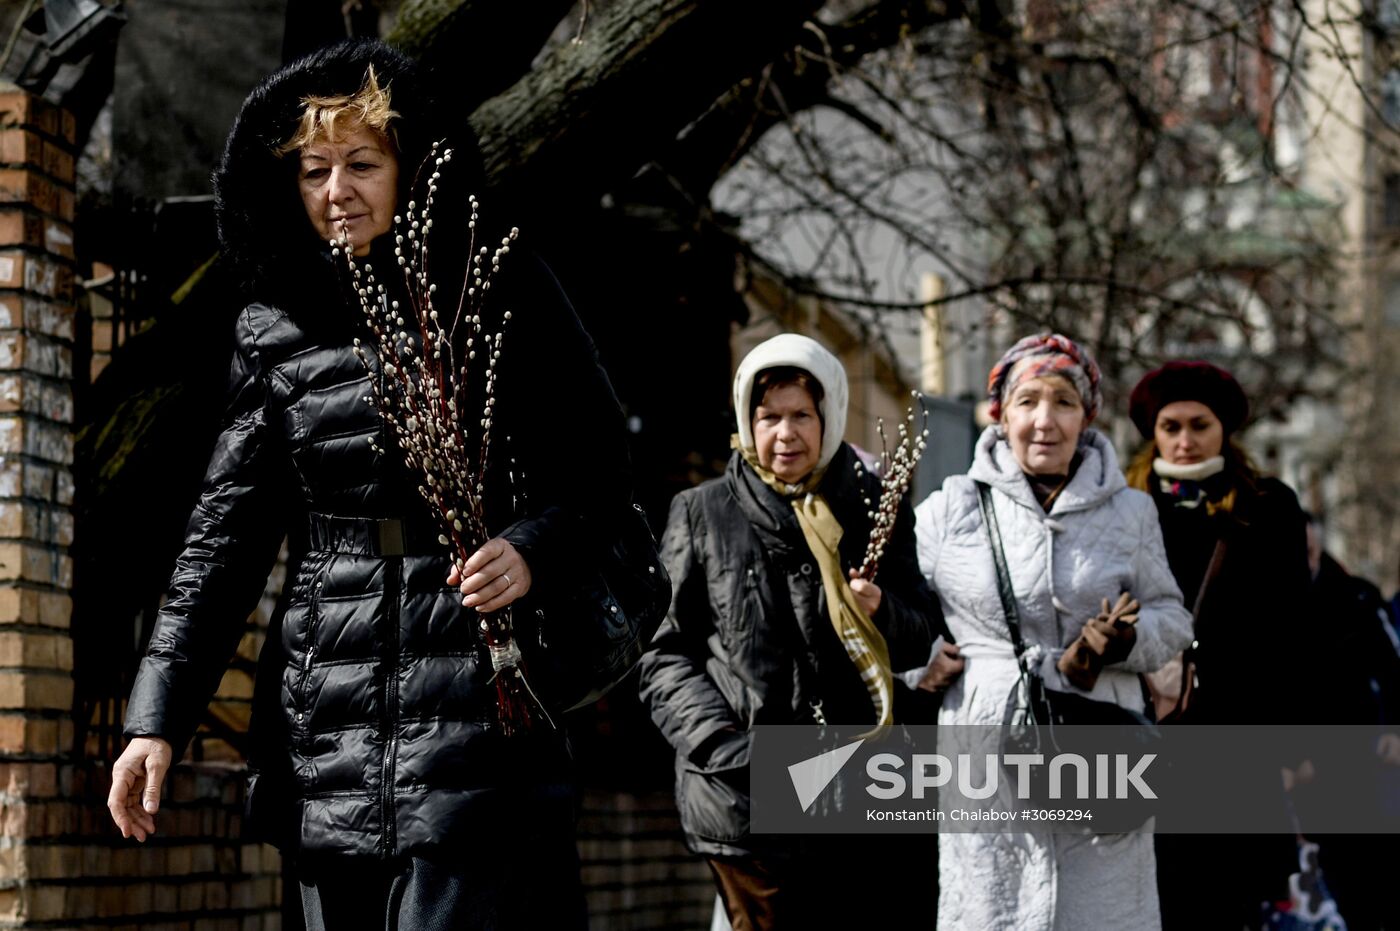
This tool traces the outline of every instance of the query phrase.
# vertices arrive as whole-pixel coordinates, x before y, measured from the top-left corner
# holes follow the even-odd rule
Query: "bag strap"
[[[978,492],[979,507],[989,540],[997,576],[998,591],[1017,658],[1019,663],[1026,649],[1021,629],[1019,614],[1004,551],[1001,534],[995,512],[991,486],[984,482],[975,480]]]
[[[1162,716],[1162,720],[1167,721],[1179,718],[1185,711],[1191,702],[1195,686],[1194,681],[1196,674],[1193,658],[1193,646],[1188,646],[1182,653],[1180,658],[1181,672],[1180,692],[1172,709]],[[1199,641],[1198,625],[1206,594],[1211,582],[1218,576],[1227,549],[1226,540],[1223,536],[1217,542],[1197,593],[1192,612],[1193,640]],[[1144,675],[1142,681],[1146,690],[1147,681]],[[1148,706],[1152,704],[1149,693]]]
[[[1218,576],[1227,547],[1226,540],[1223,536],[1217,542],[1197,593],[1192,612],[1192,621],[1193,633],[1196,631],[1207,591],[1212,581]]]

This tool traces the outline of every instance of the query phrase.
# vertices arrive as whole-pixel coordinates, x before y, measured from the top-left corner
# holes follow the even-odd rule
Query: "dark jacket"
[[[1377,724],[1400,726],[1400,654],[1390,632],[1388,607],[1379,589],[1367,580],[1350,575],[1331,555],[1323,552],[1318,574],[1313,580],[1309,613],[1309,630],[1313,638],[1320,638],[1326,645],[1325,660],[1314,667],[1320,683],[1316,696],[1319,724]]]
[[[1304,626],[1310,580],[1306,548],[1306,521],[1293,491],[1277,479],[1259,479],[1256,495],[1240,488],[1233,512],[1208,515],[1205,506],[1182,508],[1160,489],[1156,474],[1148,474],[1149,489],[1159,510],[1168,559],[1188,610],[1194,605],[1216,542],[1224,536],[1228,548],[1217,578],[1212,581],[1196,621],[1197,688],[1183,724],[1288,724],[1310,721],[1316,710],[1309,701],[1314,686],[1303,673],[1314,648]],[[1305,743],[1281,738],[1273,756],[1223,775],[1236,781],[1230,789],[1247,819],[1273,819],[1279,833],[1216,837],[1156,834],[1155,845],[1164,929],[1201,928],[1206,913],[1219,923],[1239,917],[1240,925],[1258,915],[1260,902],[1287,895],[1286,876],[1297,868],[1297,843],[1284,831],[1291,825],[1279,775],[1280,766],[1296,767],[1309,754]],[[1216,775],[1211,768],[1189,767],[1184,771],[1199,782],[1177,792],[1219,791],[1207,782]],[[1202,483],[1214,501],[1228,492],[1230,477],[1224,472]]]
[[[768,488],[735,452],[725,474],[675,497],[662,541],[662,557],[674,585],[671,609],[641,663],[641,694],[661,732],[676,751],[677,802],[688,843],[695,852],[717,855],[753,853],[756,839],[749,837],[748,729],[754,725],[812,722],[811,700],[819,699],[827,721],[842,724],[874,723],[874,705],[831,625],[819,572],[789,502]],[[876,579],[884,598],[873,620],[887,638],[894,670],[926,664],[935,628],[942,630],[941,616],[916,565],[912,512],[905,501]],[[868,473],[855,474],[853,450],[843,443],[829,467],[820,487],[843,531],[839,548],[844,569],[859,567],[872,528],[863,499],[878,499],[878,481]],[[896,700],[904,686],[896,680]]]
[[[572,804],[563,737],[541,725],[531,737],[504,739],[497,729],[492,669],[473,614],[446,583],[449,562],[426,505],[370,403],[370,378],[351,346],[365,332],[360,311],[333,277],[318,293],[309,287],[330,264],[304,216],[286,215],[302,237],[281,230],[265,244],[236,232],[258,224],[232,213],[275,209],[250,202],[249,175],[268,170],[262,142],[278,133],[249,118],[268,108],[268,94],[305,96],[310,76],[279,74],[255,91],[233,132],[219,178],[224,247],[255,299],[239,317],[227,412],[176,570],[129,703],[126,733],[164,737],[180,752],[196,727],[260,595],[284,534],[290,543],[286,582],[259,661],[250,760],[258,774],[251,808],[259,835],[316,852],[389,856],[467,840],[499,823],[557,816]],[[512,310],[500,363],[486,514],[489,531],[511,540],[532,568],[533,588],[514,612],[520,640],[544,637],[532,608],[570,580],[577,555],[624,512],[630,497],[622,413],[592,343],[545,264],[524,249],[512,249],[487,307],[491,330]],[[409,75],[406,65],[381,45],[360,43],[323,53],[325,67],[361,75],[371,59],[380,74]],[[301,206],[290,185],[264,196],[279,209]],[[384,540],[374,520],[401,520],[402,540]],[[267,250],[300,248],[301,266]],[[466,219],[443,205],[436,226]],[[287,281],[299,266],[307,278]]]
[[[1341,799],[1372,823],[1393,831],[1400,818],[1400,769],[1382,762],[1377,755],[1378,730],[1400,734],[1400,652],[1389,631],[1388,606],[1378,588],[1367,580],[1349,574],[1335,558],[1324,552],[1313,585],[1309,613],[1309,634],[1317,648],[1314,659],[1306,665],[1307,680],[1316,684],[1311,694],[1316,706],[1315,721],[1327,726],[1310,735],[1309,755],[1316,769],[1313,781],[1294,790],[1294,796],[1303,829],[1310,833],[1336,824],[1335,801]],[[1323,850],[1338,858],[1356,842],[1338,834],[1321,840]]]
[[[1194,604],[1217,541],[1224,536],[1228,548],[1219,572],[1208,588],[1195,628],[1198,687],[1186,720],[1190,723],[1298,723],[1311,714],[1306,688],[1296,678],[1307,641],[1304,628],[1310,585],[1306,548],[1306,522],[1293,491],[1277,479],[1260,479],[1255,495],[1240,489],[1233,512],[1208,515],[1204,504],[1194,508],[1180,507],[1156,486],[1156,476],[1149,476],[1161,520],[1169,563],[1189,610]],[[1206,480],[1207,492],[1218,498],[1225,489],[1211,487],[1229,479],[1223,472],[1216,483]],[[1280,687],[1280,682],[1294,683],[1297,687]]]

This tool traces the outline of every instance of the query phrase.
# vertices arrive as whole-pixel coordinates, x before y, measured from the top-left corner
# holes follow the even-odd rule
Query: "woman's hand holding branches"
[[[528,593],[532,584],[532,575],[528,564],[516,548],[504,538],[497,537],[488,541],[467,560],[462,572],[454,565],[448,574],[447,583],[458,587],[463,596],[463,604],[485,614],[499,611]]]

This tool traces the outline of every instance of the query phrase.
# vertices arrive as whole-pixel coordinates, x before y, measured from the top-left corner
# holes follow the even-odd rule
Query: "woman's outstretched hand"
[[[155,830],[155,815],[159,810],[161,786],[173,760],[173,752],[170,744],[163,739],[154,737],[134,737],[113,766],[113,779],[108,801],[108,809],[124,838],[134,835],[138,841],[144,842]]]
[[[463,596],[463,604],[482,613],[491,613],[502,609],[528,593],[532,583],[532,574],[523,557],[509,541],[498,537],[487,542],[468,559],[463,573],[454,565],[448,575],[446,584],[458,587]]]

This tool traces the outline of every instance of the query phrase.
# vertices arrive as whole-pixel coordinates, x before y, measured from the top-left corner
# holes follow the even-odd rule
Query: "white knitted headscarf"
[[[792,366],[808,372],[823,388],[824,395],[818,406],[823,423],[822,447],[816,469],[821,470],[832,460],[844,437],[849,395],[847,376],[841,363],[834,355],[811,338],[796,334],[781,334],[763,342],[750,351],[740,363],[733,382],[733,396],[740,443],[744,449],[754,450],[755,444],[749,412],[754,382],[760,371],[777,367]]]

